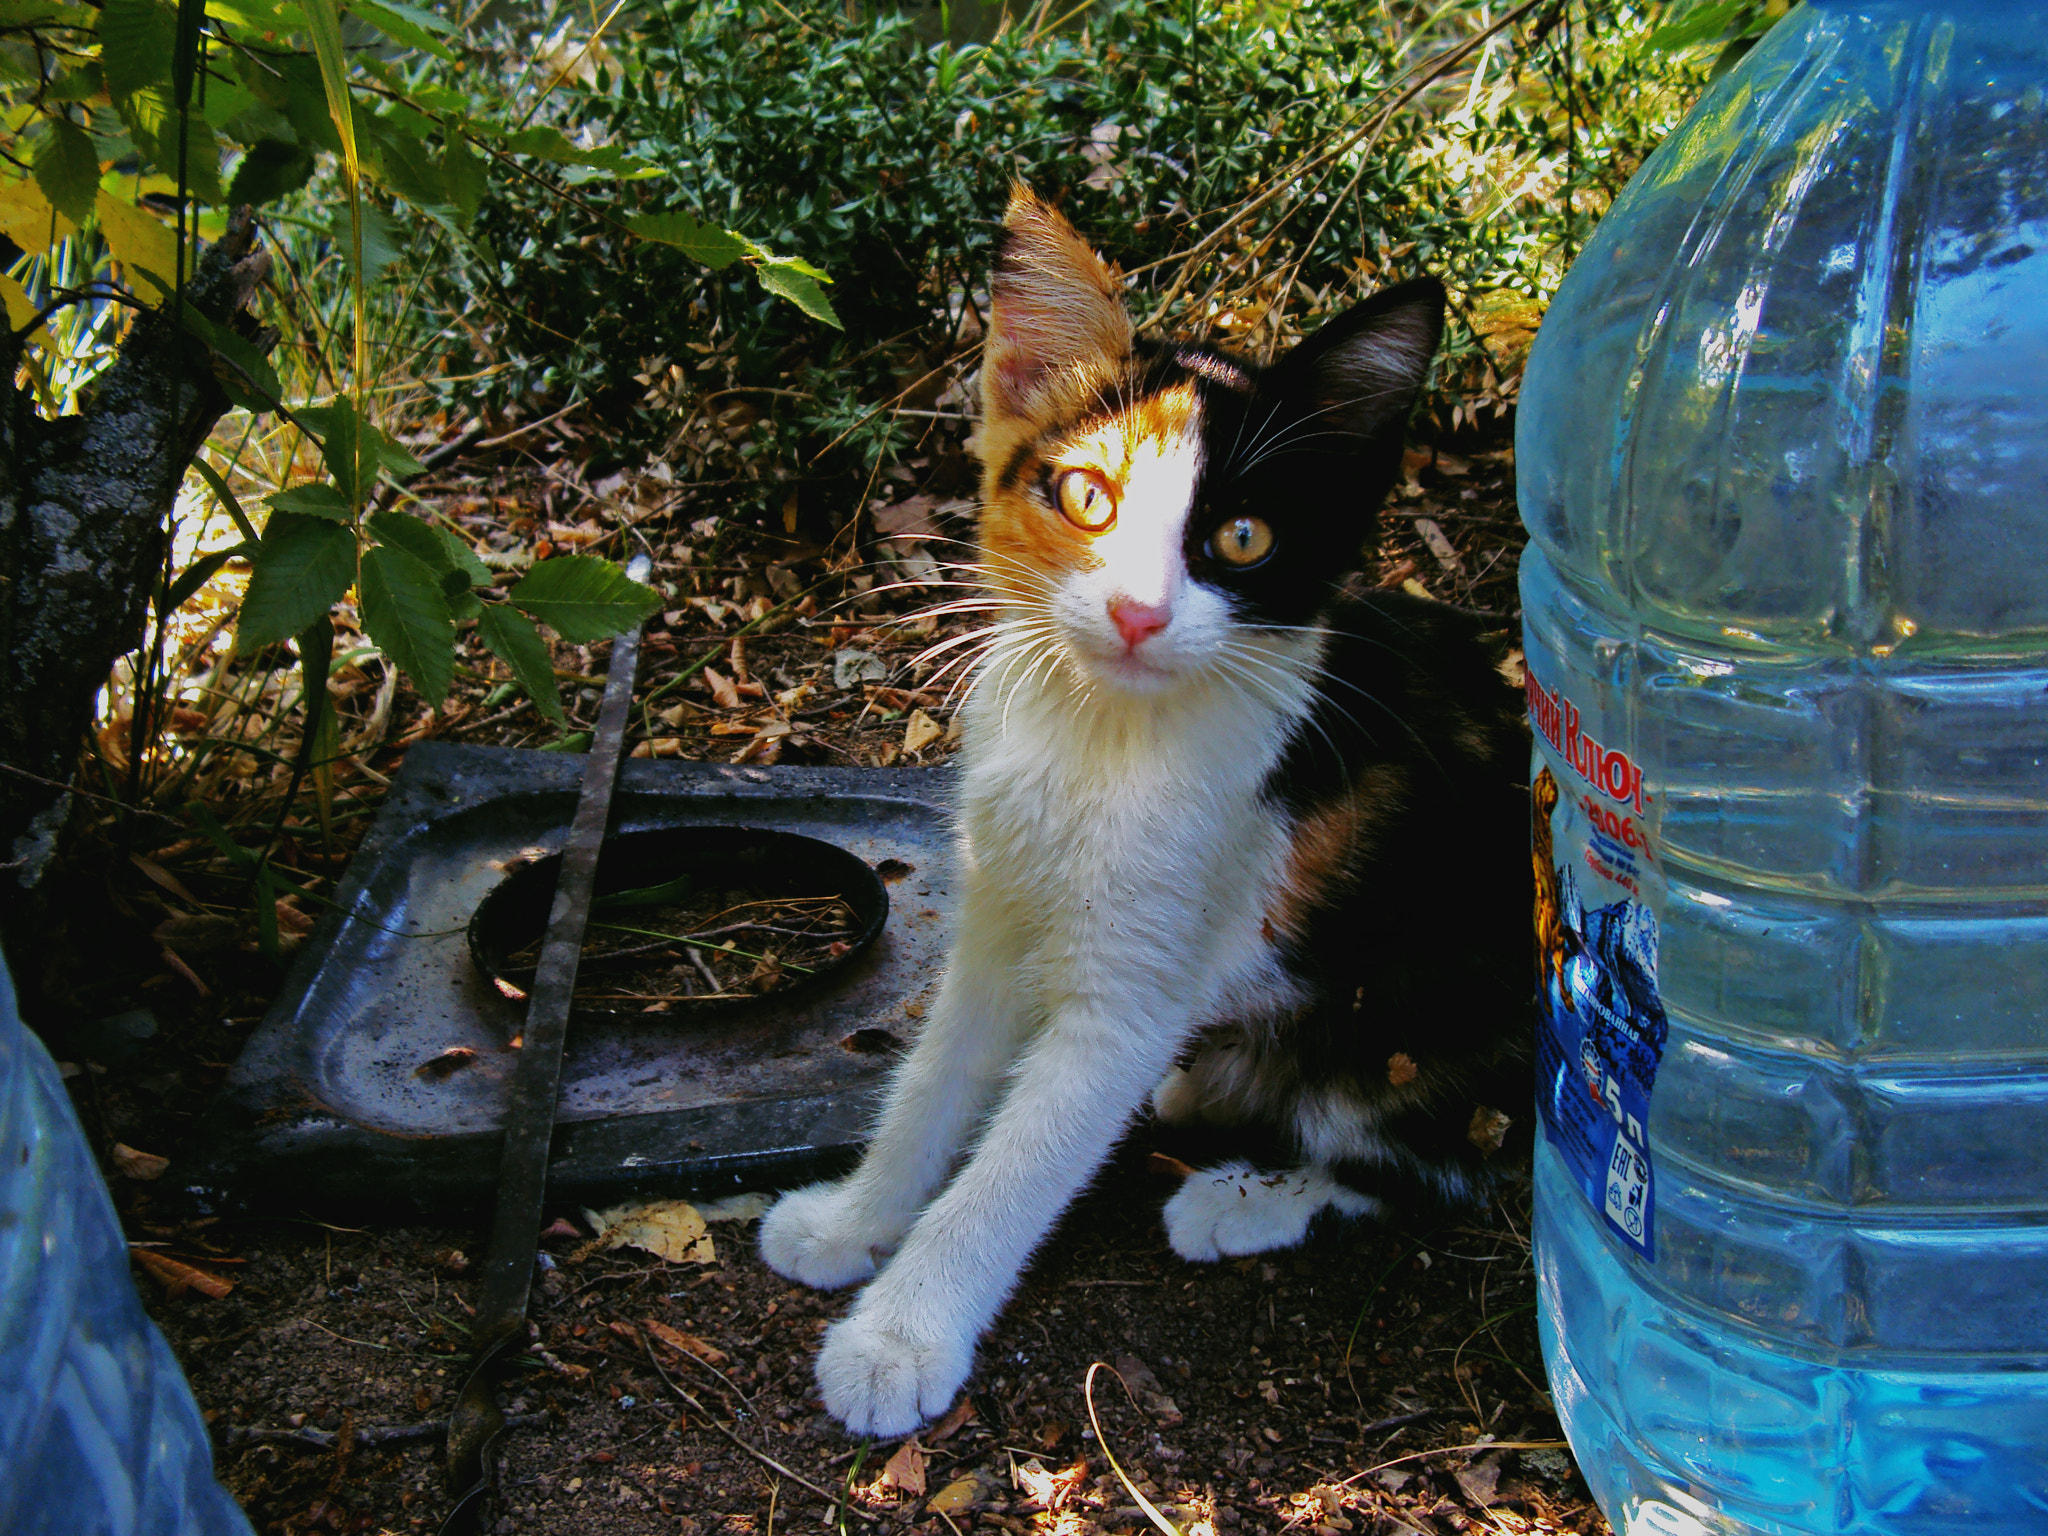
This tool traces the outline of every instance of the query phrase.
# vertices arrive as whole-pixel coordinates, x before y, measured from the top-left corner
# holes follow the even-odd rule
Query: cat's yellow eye
[[[1257,517],[1241,516],[1227,520],[1216,529],[1210,540],[1210,551],[1218,558],[1232,565],[1246,567],[1256,564],[1269,554],[1275,543],[1273,531],[1267,523]]]
[[[1109,529],[1115,522],[1117,508],[1115,499],[1100,476],[1087,469],[1070,468],[1060,472],[1054,482],[1053,495],[1059,511],[1070,523],[1086,532],[1100,533]]]

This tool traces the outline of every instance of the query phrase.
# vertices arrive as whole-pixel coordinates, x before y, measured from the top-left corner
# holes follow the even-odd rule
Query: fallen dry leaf
[[[451,1047],[416,1067],[413,1075],[428,1081],[443,1081],[459,1069],[475,1060],[479,1053],[472,1047]]]
[[[715,1247],[700,1213],[689,1203],[681,1200],[615,1207],[607,1212],[583,1212],[598,1237],[597,1248],[635,1247],[672,1263],[716,1263]]]
[[[741,707],[741,698],[733,680],[712,667],[706,665],[701,674],[717,705],[724,709],[736,709]]]
[[[975,1418],[975,1412],[970,1399],[963,1397],[944,1417],[921,1437],[929,1445],[938,1445]]]
[[[915,753],[943,738],[944,730],[924,709],[920,708],[913,712],[908,721],[903,742],[903,752]]]
[[[1154,1151],[1148,1155],[1147,1163],[1148,1171],[1160,1175],[1164,1175],[1184,1179],[1195,1173],[1195,1168],[1180,1159],[1162,1152]]]
[[[914,1497],[923,1495],[926,1490],[926,1455],[918,1440],[914,1437],[903,1443],[885,1464],[881,1478],[883,1485],[897,1488]]]
[[[145,1181],[159,1178],[169,1166],[168,1159],[158,1155],[146,1153],[117,1142],[111,1147],[110,1156],[118,1172],[127,1178]]]
[[[677,1354],[689,1353],[714,1366],[723,1364],[729,1358],[720,1350],[694,1335],[683,1333],[650,1317],[643,1325],[650,1336]]]
[[[234,1289],[234,1281],[148,1249],[134,1248],[130,1252],[138,1264],[164,1287],[167,1299],[175,1299],[188,1290],[194,1290],[211,1299],[223,1299]]]
[[[1414,1081],[1419,1074],[1417,1063],[1406,1052],[1396,1053],[1389,1058],[1387,1074],[1390,1086],[1402,1086]]]
[[[1499,1151],[1504,1142],[1506,1132],[1513,1123],[1511,1117],[1502,1112],[1483,1105],[1476,1107],[1468,1129],[1468,1140],[1485,1155]]]
[[[930,1499],[926,1507],[928,1511],[950,1516],[963,1512],[975,1502],[979,1493],[979,1483],[976,1477],[969,1475],[949,1483]]]

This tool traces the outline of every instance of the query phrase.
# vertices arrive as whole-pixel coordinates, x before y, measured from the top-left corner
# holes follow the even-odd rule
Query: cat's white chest
[[[1010,700],[1007,720],[988,708],[970,718],[961,828],[973,877],[1035,938],[1038,956],[1055,965],[1129,967],[1182,977],[1201,991],[1205,972],[1238,964],[1255,942],[1260,912],[1286,858],[1287,837],[1261,787],[1283,745],[1277,724],[1224,697],[1205,710],[1197,703],[1163,719],[1150,701],[1118,718],[1119,700],[1084,714],[1066,695],[1052,692]]]

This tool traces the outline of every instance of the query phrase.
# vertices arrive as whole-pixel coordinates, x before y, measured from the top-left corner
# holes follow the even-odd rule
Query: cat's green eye
[[[1093,472],[1085,469],[1070,468],[1060,472],[1053,483],[1053,497],[1060,513],[1077,528],[1090,533],[1103,533],[1115,523],[1117,504],[1103,480]]]
[[[1275,540],[1273,532],[1267,523],[1257,517],[1241,516],[1226,521],[1217,528],[1210,540],[1210,550],[1215,557],[1235,566],[1248,567],[1262,561],[1272,550]]]

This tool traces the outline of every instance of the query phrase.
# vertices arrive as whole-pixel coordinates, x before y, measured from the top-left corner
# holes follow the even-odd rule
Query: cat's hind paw
[[[893,1235],[878,1234],[859,1209],[847,1182],[814,1184],[785,1194],[765,1213],[759,1235],[759,1251],[769,1267],[785,1277],[818,1289],[838,1289],[872,1278],[893,1241]]]
[[[825,1406],[852,1434],[886,1438],[907,1434],[945,1411],[952,1404],[972,1365],[973,1342],[948,1336],[928,1336],[912,1322],[882,1315],[886,1309],[861,1304],[828,1331],[816,1364],[816,1377]]]
[[[1327,1207],[1355,1217],[1378,1214],[1380,1203],[1341,1184],[1320,1168],[1304,1167],[1278,1172],[1260,1172],[1240,1160],[1190,1174],[1162,1212],[1171,1246],[1186,1261],[1207,1261],[1294,1246],[1302,1242],[1314,1217]]]

